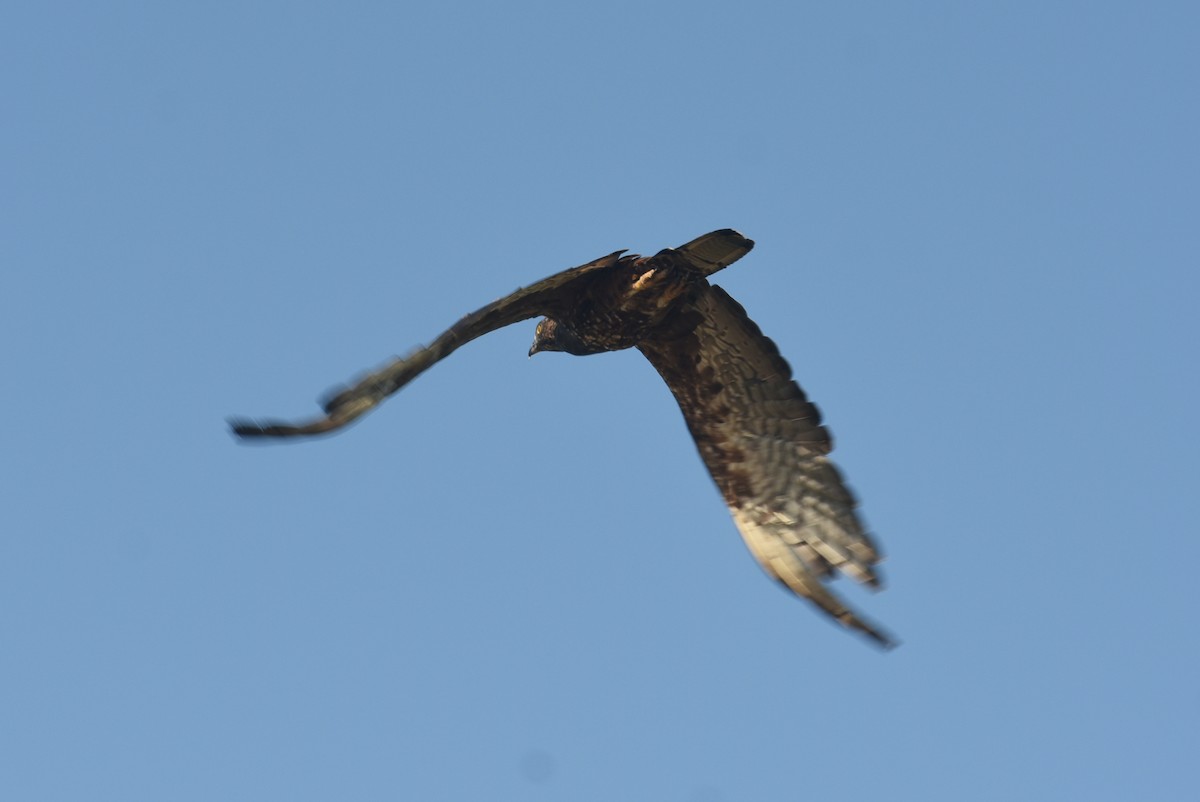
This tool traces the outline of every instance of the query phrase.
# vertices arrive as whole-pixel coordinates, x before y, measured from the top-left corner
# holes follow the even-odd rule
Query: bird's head
[[[594,352],[588,348],[571,329],[550,318],[544,318],[537,324],[534,341],[529,351],[530,357],[539,352],[548,351],[559,351],[577,355],[586,355]]]

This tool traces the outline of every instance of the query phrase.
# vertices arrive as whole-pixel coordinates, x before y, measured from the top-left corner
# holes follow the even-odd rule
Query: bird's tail
[[[754,246],[754,242],[733,229],[721,229],[701,236],[675,249],[706,277],[730,265],[748,253]]]

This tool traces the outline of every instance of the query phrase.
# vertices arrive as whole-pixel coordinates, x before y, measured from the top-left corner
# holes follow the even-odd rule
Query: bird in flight
[[[833,445],[819,412],[793,380],[789,365],[738,303],[707,278],[746,255],[755,243],[735,231],[724,228],[648,258],[619,251],[520,289],[464,317],[429,344],[334,393],[323,402],[324,416],[302,423],[238,419],[229,421],[234,434],[246,440],[300,437],[333,433],[370,411],[431,366],[474,338],[519,321],[541,316],[529,354],[554,350],[580,356],[636,347],[657,370],[677,400],[694,441],[745,542],[766,573],[846,627],[856,630],[888,649],[895,643],[884,631],[849,608],[826,584],[838,571],[875,589],[881,586],[875,566],[882,558],[856,512],[857,501],[828,457]]]

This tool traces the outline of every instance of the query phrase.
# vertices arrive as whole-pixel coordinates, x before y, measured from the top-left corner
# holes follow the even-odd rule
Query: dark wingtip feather
[[[243,442],[330,434],[352,421],[357,415],[338,418],[330,417],[321,418],[302,424],[295,424],[278,421],[258,421],[246,419],[232,419],[228,421],[232,434]]]
[[[867,633],[869,639],[884,651],[891,651],[901,645],[900,641],[884,633],[872,630]]]
[[[850,613],[840,617],[840,622],[844,625],[860,632],[878,647],[885,651],[890,651],[900,645],[899,641],[884,631]]]
[[[282,430],[293,427],[274,421],[260,421],[244,418],[228,418],[227,423],[233,435],[243,440],[252,440],[261,438],[283,436]]]

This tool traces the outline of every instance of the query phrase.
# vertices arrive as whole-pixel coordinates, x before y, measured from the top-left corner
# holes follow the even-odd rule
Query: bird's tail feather
[[[732,229],[722,229],[701,236],[675,249],[680,253],[697,269],[707,276],[727,267],[749,252],[755,243]]]

